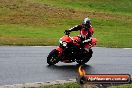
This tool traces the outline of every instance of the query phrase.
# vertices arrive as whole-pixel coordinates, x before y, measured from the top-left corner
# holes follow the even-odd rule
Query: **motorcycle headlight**
[[[61,43],[64,45],[62,46],[67,46],[67,43],[65,42]]]
[[[60,44],[62,44],[64,47],[67,46],[67,43],[62,41],[62,39],[59,40]]]

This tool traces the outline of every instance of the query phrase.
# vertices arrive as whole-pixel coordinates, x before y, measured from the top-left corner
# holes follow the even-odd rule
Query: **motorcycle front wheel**
[[[53,50],[49,53],[49,54],[47,58],[47,63],[50,65],[54,65],[59,62],[59,60],[58,56],[59,52],[55,49]]]

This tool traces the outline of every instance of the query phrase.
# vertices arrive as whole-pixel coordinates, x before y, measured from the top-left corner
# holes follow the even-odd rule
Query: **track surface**
[[[76,78],[77,74],[78,66],[77,67],[76,63],[66,64],[61,62],[54,66],[47,66],[46,59],[47,56],[50,51],[55,48],[55,46],[51,47],[36,47],[28,46],[24,47],[16,46],[0,46],[0,85],[15,84],[23,83],[40,82],[52,81],[59,80],[67,80],[72,78]],[[88,74],[92,73],[96,74],[97,73],[121,73],[126,74],[124,73],[131,74],[132,76],[132,49],[126,49],[128,48],[123,49],[119,48],[100,48],[96,47],[98,48],[93,48],[93,56],[91,59],[84,68]]]

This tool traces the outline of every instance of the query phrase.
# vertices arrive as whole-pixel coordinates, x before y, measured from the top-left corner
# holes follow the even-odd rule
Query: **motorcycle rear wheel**
[[[49,53],[49,54],[47,58],[47,63],[50,65],[54,65],[59,62],[59,60],[58,56],[59,52],[55,49],[53,50]]]
[[[75,61],[79,64],[84,64],[88,62],[92,56],[93,52],[91,48],[89,51],[90,52],[85,51],[88,52],[86,53],[83,55],[81,55],[85,57],[82,57],[82,60]]]

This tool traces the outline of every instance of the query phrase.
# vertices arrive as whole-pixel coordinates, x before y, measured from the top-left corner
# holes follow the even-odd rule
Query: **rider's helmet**
[[[91,24],[91,20],[87,17],[88,18],[84,18],[84,21],[83,19],[82,25],[84,29],[85,30],[89,29]]]

